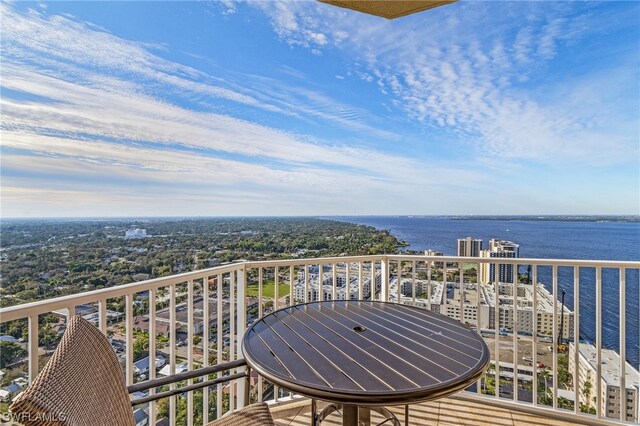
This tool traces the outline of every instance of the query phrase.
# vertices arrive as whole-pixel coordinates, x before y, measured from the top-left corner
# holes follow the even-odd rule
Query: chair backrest
[[[51,358],[33,382],[13,403],[10,408],[26,426],[37,425],[75,426],[100,425],[134,426],[135,422],[121,366],[108,340],[95,326],[78,316],[74,316],[68,322],[65,333]]]

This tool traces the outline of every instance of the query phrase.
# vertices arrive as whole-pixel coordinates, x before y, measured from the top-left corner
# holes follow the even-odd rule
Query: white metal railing
[[[624,361],[627,355],[638,357],[637,351],[640,262],[391,255],[376,255],[238,263],[1,309],[0,324],[5,331],[27,328],[27,357],[12,367],[25,368],[30,382],[41,368],[38,352],[50,350],[41,335],[53,320],[52,311],[63,323],[66,316],[78,312],[93,320],[102,332],[109,335],[116,342],[124,340],[123,370],[127,385],[155,378],[154,360],[158,351],[165,355],[169,374],[175,374],[179,362],[187,369],[241,358],[239,344],[248,323],[282,306],[322,299],[369,299],[411,304],[438,311],[460,320],[484,335],[492,350],[492,368],[465,397],[550,415],[597,423],[638,421],[639,380],[635,368]],[[204,388],[200,393],[169,397],[168,402],[152,402],[148,408],[149,424],[166,415],[172,424],[205,424],[226,412],[245,405],[244,380],[239,380],[226,387],[219,383],[215,389]],[[251,400],[277,400],[291,395],[258,377],[251,387]],[[613,347],[619,355],[618,366],[603,365],[604,342]],[[594,360],[584,356],[581,340],[572,336],[585,336],[595,342]],[[603,310],[607,321],[617,321],[617,336],[603,335]],[[149,357],[147,373],[138,371],[135,361],[146,351]],[[559,336],[562,342],[572,341],[569,354],[559,354]],[[564,364],[569,363],[571,380],[559,383]],[[573,296],[560,307],[560,288]],[[617,411],[611,401],[618,387],[619,404]],[[538,367],[541,360],[551,358],[551,368]],[[629,354],[627,342],[635,339],[635,354]],[[527,280],[519,279],[517,271],[527,271]],[[595,408],[595,416],[584,413],[590,407]],[[508,273],[499,280],[501,266]],[[148,329],[147,335],[137,332],[138,328]],[[619,389],[630,389],[631,398]],[[594,382],[587,386],[583,376]],[[631,411],[625,409],[630,398]]]

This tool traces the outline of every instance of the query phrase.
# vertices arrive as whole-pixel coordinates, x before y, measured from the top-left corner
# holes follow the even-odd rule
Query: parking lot
[[[499,360],[502,362],[514,363],[525,366],[532,366],[532,362],[533,356],[533,336],[517,336],[517,356],[514,360],[514,348],[513,335],[499,336]],[[551,344],[551,339],[538,337],[536,344],[536,362],[550,368],[553,362],[552,352],[548,349]],[[495,354],[495,335],[483,333],[483,337],[489,348],[491,353],[491,359],[496,359]]]

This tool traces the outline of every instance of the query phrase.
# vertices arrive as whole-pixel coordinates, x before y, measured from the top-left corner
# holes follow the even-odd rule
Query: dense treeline
[[[220,218],[212,219],[90,220],[72,221],[4,221],[0,227],[1,306],[5,306],[123,284],[142,279],[160,277],[210,267],[240,259],[263,260],[309,257],[395,253],[402,243],[386,231],[377,230],[371,227],[335,221],[306,218]],[[149,237],[138,239],[124,239],[125,231],[134,227],[145,228]]]

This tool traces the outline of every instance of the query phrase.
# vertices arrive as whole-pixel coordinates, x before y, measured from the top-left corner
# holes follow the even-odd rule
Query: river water
[[[488,239],[497,238],[512,241],[520,245],[520,258],[529,258],[608,260],[640,260],[640,222],[547,220],[507,219],[502,218],[486,219],[410,216],[339,216],[330,219],[372,226],[379,229],[387,229],[397,238],[408,243],[407,249],[420,251],[430,249],[441,251],[446,255],[456,255],[457,238],[470,237],[483,239],[483,248],[488,248]],[[603,346],[619,351],[619,307],[620,299],[618,269],[603,269],[602,332]],[[638,269],[626,270],[626,346],[627,360],[638,369],[640,332],[639,324],[640,306],[640,286]],[[595,268],[581,268],[580,279],[580,337],[595,342]],[[573,271],[569,268],[559,268],[558,293],[565,289],[565,303],[573,311]],[[541,267],[538,271],[538,280],[551,292],[551,267]]]

